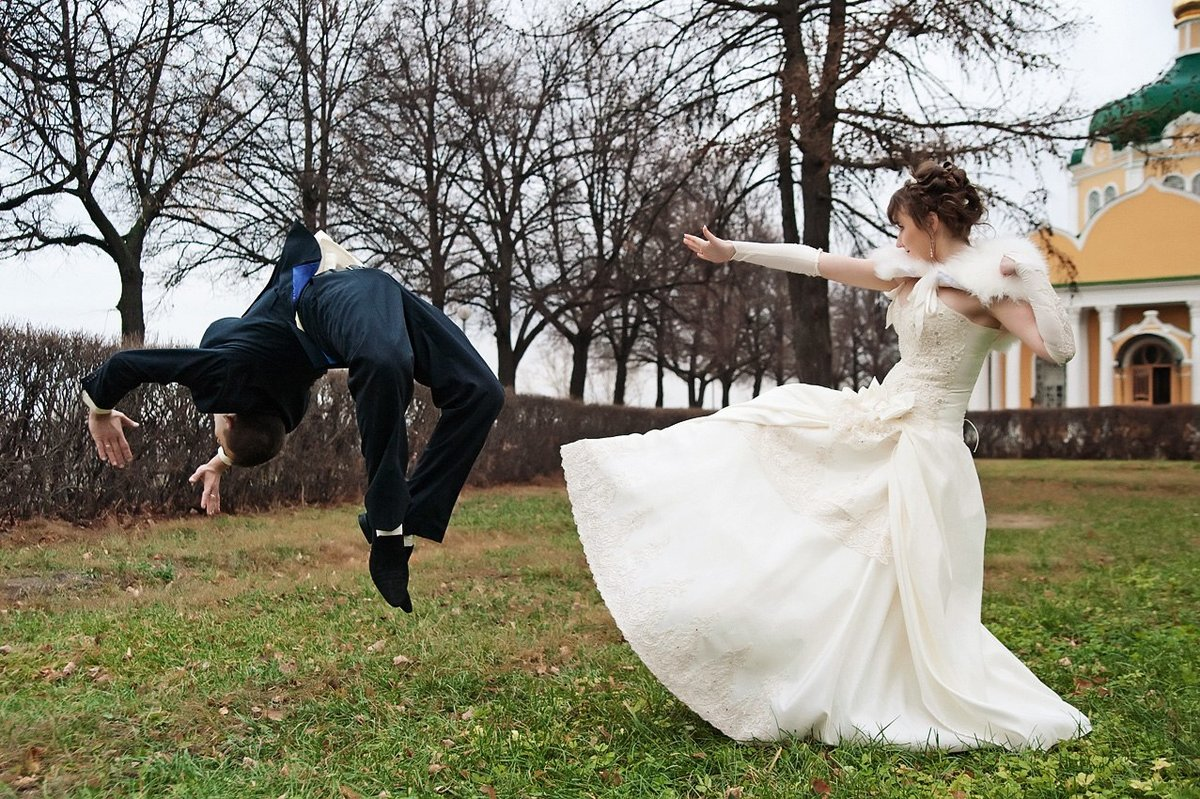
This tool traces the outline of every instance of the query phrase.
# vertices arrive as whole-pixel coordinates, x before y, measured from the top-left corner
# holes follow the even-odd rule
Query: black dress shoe
[[[375,536],[369,560],[369,570],[373,581],[382,596],[391,606],[400,608],[407,613],[412,613],[413,609],[408,590],[408,562],[415,547],[403,546],[403,535],[392,535],[388,536]]]
[[[369,545],[374,543],[376,536],[375,531],[368,521],[368,514],[364,512],[358,515],[358,522],[366,540]]]

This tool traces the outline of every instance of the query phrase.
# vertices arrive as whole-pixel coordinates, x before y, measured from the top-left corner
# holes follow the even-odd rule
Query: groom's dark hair
[[[274,458],[282,448],[286,435],[285,423],[279,417],[267,414],[252,414],[238,413],[232,415],[226,438],[230,451],[230,456],[238,466],[257,466]]]

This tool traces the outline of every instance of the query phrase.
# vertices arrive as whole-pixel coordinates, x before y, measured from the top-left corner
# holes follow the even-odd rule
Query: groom
[[[113,407],[140,383],[180,383],[188,388],[199,411],[213,414],[218,453],[192,475],[191,481],[204,483],[201,505],[211,514],[219,511],[220,478],[233,464],[252,466],[272,459],[306,412],[311,384],[329,368],[346,367],[367,471],[366,508],[358,523],[371,548],[369,573],[387,603],[412,613],[407,574],[415,536],[441,542],[456,500],[504,402],[503,388],[461,331],[443,313],[379,270],[365,267],[323,233],[313,234],[296,222],[287,235],[282,254],[266,287],[242,316],[212,322],[197,349],[147,349],[119,351],[83,380],[83,398],[89,409],[88,427],[102,460],[121,468],[133,458],[124,430],[138,425]],[[414,380],[428,386],[441,415],[409,478],[405,477],[408,455],[405,413],[411,401]]]

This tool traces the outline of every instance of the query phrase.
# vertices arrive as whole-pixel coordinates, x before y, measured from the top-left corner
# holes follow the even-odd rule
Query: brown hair
[[[940,165],[930,160],[921,163],[912,170],[912,177],[891,197],[887,210],[888,219],[895,225],[898,213],[904,212],[924,231],[928,214],[935,213],[952,237],[964,241],[968,240],[972,227],[981,220],[985,212],[977,189],[969,181],[964,170],[947,161]]]
[[[239,413],[233,416],[226,437],[229,447],[233,451],[229,454],[237,466],[257,466],[274,458],[281,450],[286,434],[284,422],[278,417],[266,414],[251,414]]]

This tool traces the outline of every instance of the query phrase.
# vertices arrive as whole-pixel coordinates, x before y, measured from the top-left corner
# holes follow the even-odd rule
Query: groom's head
[[[268,461],[277,455],[281,449],[286,436],[285,424],[279,417],[268,414],[238,413],[238,414],[214,414],[214,434],[225,453],[237,466],[256,466]]]

